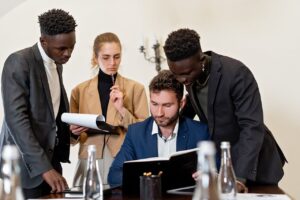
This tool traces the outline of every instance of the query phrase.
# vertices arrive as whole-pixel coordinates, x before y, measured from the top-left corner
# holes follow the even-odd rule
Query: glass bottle
[[[230,149],[230,143],[226,141],[222,141],[224,142],[221,142],[221,165],[218,178],[218,185],[220,193],[220,195],[222,200],[232,200],[236,199],[237,188],[236,187],[236,179],[234,171],[231,160]]]
[[[22,189],[21,184],[20,177],[20,173],[19,160],[20,156],[17,147],[13,145],[5,145],[2,152],[3,165],[2,168],[2,183],[3,181],[2,189],[2,193],[0,197],[1,200],[25,200]]]
[[[89,145],[88,148],[88,162],[86,174],[84,182],[83,189],[84,199],[87,200],[103,200],[103,186],[98,166],[95,155],[96,153],[96,146],[94,145]]]
[[[199,150],[198,153],[198,175],[196,188],[194,192],[193,199],[194,200],[219,200],[219,196],[217,182],[216,172],[215,157],[216,150],[213,142],[209,141],[202,141],[198,143]]]

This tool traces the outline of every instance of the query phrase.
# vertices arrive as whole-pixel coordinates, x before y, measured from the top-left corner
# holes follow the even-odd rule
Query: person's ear
[[[41,36],[40,39],[41,46],[44,48],[47,46],[47,40],[45,36]]]
[[[180,102],[180,106],[179,111],[180,113],[181,111],[184,107],[186,104],[186,96],[184,95]]]
[[[204,62],[206,58],[205,54],[201,53],[200,56],[200,61],[203,62]]]
[[[92,55],[92,60],[93,64],[100,66],[98,65],[100,65],[98,61],[98,56],[94,51]]]

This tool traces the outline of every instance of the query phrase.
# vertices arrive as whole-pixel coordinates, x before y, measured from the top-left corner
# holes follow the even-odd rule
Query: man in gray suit
[[[22,159],[20,163],[22,188],[26,198],[36,198],[54,192],[60,192],[68,187],[66,180],[62,175],[62,168],[60,162],[69,162],[70,141],[70,133],[67,124],[61,122],[61,114],[68,111],[68,99],[63,85],[62,76],[62,64],[65,64],[70,58],[76,42],[75,31],[76,23],[73,17],[66,12],[60,9],[52,9],[42,14],[38,17],[40,26],[41,34],[39,42],[33,46],[16,52],[10,55],[5,62],[2,74],[2,90],[3,104],[5,116],[0,137],[0,153],[6,144],[12,144],[18,147]]]

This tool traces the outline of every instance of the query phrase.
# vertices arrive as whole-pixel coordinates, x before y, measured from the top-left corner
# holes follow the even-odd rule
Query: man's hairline
[[[151,93],[159,93],[163,91],[171,91],[175,94],[176,98],[178,101],[179,103],[181,100],[182,99],[179,100],[177,96],[179,95],[172,89],[160,89],[162,90],[156,89],[149,89],[150,94],[149,92],[150,100],[151,102]],[[183,94],[182,98],[184,96]]]

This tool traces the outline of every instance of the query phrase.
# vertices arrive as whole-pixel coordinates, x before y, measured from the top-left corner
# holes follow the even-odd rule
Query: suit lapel
[[[213,121],[214,123],[214,106],[215,100],[221,77],[220,68],[221,70],[221,64],[218,57],[215,53],[211,52],[212,60],[211,66],[210,79],[208,85],[208,119],[209,117],[208,123],[210,131],[211,134],[212,132],[213,134],[214,130],[212,130],[214,126]]]
[[[98,75],[91,80],[89,87],[88,85],[88,100],[87,98],[85,102],[88,102],[88,113],[95,114],[102,114],[101,103],[99,94],[98,89]]]
[[[153,124],[154,122],[153,118],[151,116],[151,120],[150,120],[146,129],[147,130],[146,132],[146,136],[148,139],[146,140],[150,142],[146,143],[148,144],[147,151],[149,151],[149,157],[157,157],[158,155],[158,149],[157,134],[152,135]]]
[[[61,64],[57,64],[57,70],[59,78],[60,83],[61,93],[64,103],[65,106],[68,112],[69,109],[69,104],[67,95],[64,87],[62,75],[63,68]]]
[[[37,66],[38,70],[38,71],[40,75],[41,81],[46,97],[47,103],[50,109],[51,114],[53,118],[54,119],[55,119],[54,114],[53,106],[52,104],[52,100],[49,87],[48,80],[46,73],[44,64],[40,53],[38,47],[36,43],[32,48],[33,48],[34,55],[37,62],[36,68]]]
[[[184,119],[183,118],[179,118],[179,124],[177,140],[177,144],[176,151],[186,150],[187,149],[188,133],[188,128]]]

